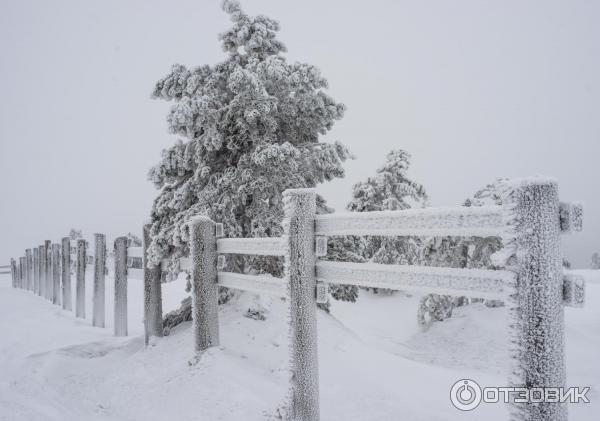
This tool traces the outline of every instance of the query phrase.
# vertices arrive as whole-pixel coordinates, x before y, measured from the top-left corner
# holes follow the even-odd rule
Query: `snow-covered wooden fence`
[[[203,216],[190,221],[194,329],[196,351],[201,351],[218,344],[217,286],[285,297],[289,305],[290,351],[290,393],[289,418],[293,420],[314,421],[319,419],[318,373],[316,313],[317,297],[327,284],[340,284],[408,291],[506,300],[510,309],[510,342],[514,365],[510,381],[513,386],[526,388],[565,387],[563,305],[582,306],[584,301],[584,284],[582,278],[563,274],[560,247],[560,233],[582,230],[582,206],[559,202],[557,182],[545,179],[522,179],[507,183],[504,206],[435,208],[394,211],[316,215],[315,192],[308,189],[284,191],[285,235],[281,238],[217,238],[218,225]],[[316,258],[326,254],[327,236],[499,236],[504,242],[505,265],[503,270],[468,269],[321,261]],[[222,254],[281,256],[285,258],[285,278],[219,271],[223,260]],[[568,419],[565,403],[514,404],[516,419],[562,421]]]
[[[86,267],[93,266],[94,271],[93,300],[93,314],[92,325],[103,328],[105,324],[105,303],[106,245],[105,234],[94,234],[95,251],[93,255],[87,255],[87,241],[83,239],[72,240],[68,237],[62,238],[60,244],[46,240],[42,245],[26,250],[26,256],[11,260],[10,270],[13,287],[28,290],[49,300],[68,311],[72,311],[71,270],[71,259],[75,260],[74,271],[76,280],[75,289],[75,315],[79,318],[86,318],[85,294]],[[141,259],[143,254],[141,247],[129,247],[129,238],[120,236],[115,242],[115,270],[114,331],[116,336],[127,336],[127,280],[129,267],[133,268],[140,280],[143,274]]]
[[[562,272],[560,234],[582,230],[582,206],[574,204],[559,203],[557,182],[545,179],[523,179],[507,183],[503,206],[435,208],[394,211],[316,215],[316,194],[311,188],[284,191],[284,236],[279,238],[223,238],[222,226],[205,217],[195,217],[190,222],[190,257],[179,261],[181,269],[191,271],[194,343],[197,352],[219,344],[218,311],[218,286],[285,298],[288,304],[290,368],[289,419],[296,421],[319,421],[319,396],[316,306],[318,299],[325,300],[327,284],[338,284],[505,300],[510,310],[510,341],[514,364],[510,385],[529,389],[565,386],[564,337],[564,306],[583,306],[585,286],[582,278]],[[466,269],[326,261],[317,259],[327,254],[327,239],[332,236],[497,236],[503,239],[504,266],[502,270]],[[127,335],[127,277],[144,277],[144,321],[147,345],[152,336],[162,336],[161,265],[151,267],[146,263],[151,227],[145,225],[143,247],[132,247],[124,236],[115,240],[115,335]],[[11,259],[12,286],[35,292],[70,309],[70,255],[74,247],[66,237],[60,245],[47,242],[17,260]],[[226,254],[284,257],[285,261],[285,278],[222,271]],[[104,234],[95,234],[93,325],[104,327],[104,292],[106,247]],[[514,405],[517,420],[567,421],[567,407],[561,403],[544,402]],[[78,240],[76,250],[76,316],[85,318],[85,266],[89,264],[85,240]],[[62,263],[62,279],[59,269]]]

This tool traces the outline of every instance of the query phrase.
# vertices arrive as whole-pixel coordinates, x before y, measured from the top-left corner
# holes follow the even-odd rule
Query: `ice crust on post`
[[[27,277],[26,288],[28,290],[33,290],[33,266],[32,253],[31,249],[26,249],[26,270],[27,274],[26,279]]]
[[[61,297],[60,293],[61,289],[60,280],[60,244],[54,243],[51,248],[52,254],[52,282],[53,286],[52,293],[52,300],[53,304],[60,305],[61,303]]]
[[[72,310],[71,277],[70,242],[70,237],[65,237],[61,239],[62,251],[62,303],[63,309],[71,311]]]
[[[207,217],[198,216],[190,219],[189,223],[190,235],[190,255],[192,266],[192,310],[195,351],[200,352],[219,344],[218,315],[217,254],[215,230],[215,223]]]
[[[512,233],[505,241],[505,248],[508,253],[507,268],[516,273],[516,283],[508,301],[510,318],[510,345],[513,362],[513,369],[510,381],[513,386],[531,389],[541,387],[564,387],[566,377],[564,355],[564,313],[563,306],[562,257],[560,249],[560,216],[557,184],[555,180],[536,177],[514,180],[505,184],[504,202],[512,216],[511,225]],[[544,402],[535,404],[511,404],[511,421],[567,421],[567,404]]]
[[[314,224],[316,209],[316,192],[312,189],[292,189],[283,192],[284,217],[283,224],[285,241],[287,242],[288,255],[285,261],[285,269],[287,288],[288,320],[290,355],[289,367],[290,375],[290,387],[287,405],[287,418],[292,421],[319,421],[319,388],[316,313],[316,282],[314,269],[316,261]]]
[[[114,262],[115,266],[114,279],[114,332],[115,336],[127,336],[127,277],[127,237],[123,236],[116,239],[114,245]]]
[[[39,294],[39,274],[40,276],[39,267],[39,250],[36,246],[32,249],[33,257],[33,291],[35,294]]]
[[[52,271],[51,240],[45,240],[44,245],[45,263],[46,285],[46,293],[45,298],[52,301],[53,293],[53,286]]]
[[[39,253],[40,277],[39,283],[40,281],[40,288],[39,295],[45,298],[47,297],[47,282],[46,261],[47,255],[45,245],[38,246]]]
[[[12,259],[12,257],[10,262],[11,266],[11,270],[12,282],[12,287],[15,288],[17,287],[17,276],[18,276],[16,263],[15,259]]]
[[[151,239],[150,233],[151,225],[146,223],[143,228],[143,253],[144,287],[144,317],[145,339],[145,345],[149,345],[150,336],[163,337],[162,311],[161,284],[161,264],[154,265],[149,262],[148,256]]]
[[[105,267],[106,245],[105,234],[94,234],[95,240],[94,273],[93,306],[93,317],[92,324],[96,327],[105,327]]]
[[[85,318],[86,311],[85,310],[85,283],[86,261],[86,242],[82,239],[77,239],[77,250],[76,273],[76,317]]]

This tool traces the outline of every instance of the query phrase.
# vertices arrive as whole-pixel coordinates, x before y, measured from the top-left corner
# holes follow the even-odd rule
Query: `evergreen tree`
[[[400,149],[390,151],[387,155],[384,165],[376,171],[376,175],[356,184],[353,189],[353,197],[347,206],[348,210],[357,212],[395,210],[402,210],[414,207],[424,207],[428,199],[424,187],[407,176],[411,157],[406,151]],[[420,264],[420,240],[415,237],[366,237],[363,244],[357,243],[361,248],[361,256],[369,261],[384,264]],[[373,292],[380,292],[378,288],[373,288]]]
[[[142,239],[138,236],[130,232],[127,234],[128,242],[127,240],[128,246],[129,247],[142,247]]]
[[[427,196],[423,186],[407,177],[406,173],[410,165],[410,154],[403,150],[399,149],[390,151],[387,155],[384,165],[377,170],[375,177],[369,177],[366,181],[355,184],[353,188],[353,198],[347,206],[348,210],[357,212],[391,210],[401,210],[413,207],[424,207],[427,201]]]
[[[175,258],[188,254],[189,234],[186,223],[190,217],[201,214],[223,224],[228,237],[277,236],[282,234],[281,222],[283,214],[281,195],[285,189],[311,187],[344,175],[342,164],[350,155],[341,143],[320,143],[319,137],[327,133],[344,113],[345,107],[326,94],[327,82],[316,66],[303,63],[288,63],[284,55],[285,46],[276,36],[279,26],[278,22],[265,16],[251,17],[244,13],[237,1],[227,0],[223,2],[223,10],[230,15],[233,26],[219,36],[226,58],[224,62],[188,69],[182,65],[174,65],[170,73],[156,84],[152,97],[173,102],[167,119],[170,131],[180,137],[174,145],[163,152],[161,161],[150,171],[149,178],[160,191],[152,210],[151,243],[149,249],[150,263],[155,264],[169,256]],[[265,259],[235,261],[237,270],[246,271],[263,263]]]
[[[70,240],[75,240],[83,238],[82,231],[74,228],[71,228],[69,235]]]
[[[251,17],[244,12],[237,1],[225,0],[222,4],[223,10],[230,15],[233,26],[218,36],[226,56],[224,62],[189,69],[182,65],[174,65],[169,74],[157,82],[151,97],[173,102],[167,120],[170,132],[179,137],[174,145],[163,151],[161,161],[150,170],[149,177],[159,191],[151,213],[151,243],[149,247],[149,264],[157,264],[167,257],[171,259],[171,278],[177,270],[176,259],[189,254],[187,221],[193,216],[203,215],[223,224],[227,237],[276,237],[282,235],[283,191],[290,188],[311,188],[320,183],[344,176],[343,162],[352,156],[341,143],[322,143],[319,138],[333,128],[333,123],[343,117],[345,106],[337,102],[324,91],[329,85],[316,66],[304,63],[288,63],[284,55],[286,48],[277,37],[279,22],[264,16]],[[227,270],[246,273],[270,273],[278,277],[283,271],[282,259],[266,257],[227,256]],[[165,326],[167,330],[191,315],[189,300],[184,300],[175,317],[167,318]],[[228,301],[231,291],[221,289],[220,302]],[[327,212],[324,200],[318,197],[319,212]]]
[[[492,255],[502,248],[502,240],[498,237],[433,237],[424,241],[422,252],[422,263],[428,266],[463,268],[497,269],[492,260]],[[421,299],[417,317],[419,325],[424,329],[428,328],[433,321],[441,321],[451,316],[454,308],[473,301],[484,301],[486,306],[495,307],[503,305],[501,300],[481,300],[476,298],[458,297],[434,294],[429,294]],[[478,206],[502,205],[502,184],[506,179],[499,179],[479,190],[470,198],[466,199],[463,205],[467,207]]]

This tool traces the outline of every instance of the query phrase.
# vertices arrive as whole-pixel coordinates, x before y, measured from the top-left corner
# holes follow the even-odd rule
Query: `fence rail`
[[[478,207],[430,208],[389,211],[363,212],[319,215],[315,216],[316,226],[315,231],[316,235],[329,236],[344,236],[348,235],[367,236],[475,236],[484,237],[501,235],[506,229],[505,215],[501,206],[482,206]]]
[[[251,255],[274,256],[285,256],[286,252],[286,245],[284,240],[280,238],[224,238],[217,240],[217,252],[224,254],[240,254]]]
[[[513,272],[497,270],[463,269],[400,265],[393,265],[366,263],[358,263],[319,261],[316,265],[316,274],[317,280],[332,284],[341,284],[417,292],[426,294],[431,293],[493,299],[505,299],[507,293],[513,285],[515,277]]]
[[[262,293],[279,297],[285,297],[285,288],[284,279],[271,276],[272,275],[251,275],[228,272],[218,272],[217,277],[219,286],[258,293]]]

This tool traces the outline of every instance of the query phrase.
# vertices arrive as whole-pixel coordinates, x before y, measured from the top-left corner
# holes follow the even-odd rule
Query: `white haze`
[[[372,174],[391,148],[404,148],[414,156],[410,175],[426,186],[433,205],[459,204],[481,186],[500,176],[552,175],[559,179],[562,200],[585,201],[585,231],[565,239],[565,253],[577,266],[588,266],[591,254],[600,248],[600,193],[597,188],[600,128],[600,3],[587,1],[391,1],[245,0],[242,5],[252,14],[267,14],[282,22],[281,38],[289,48],[288,58],[318,65],[330,82],[332,96],[348,105],[348,112],[327,138],[344,141],[358,158],[347,165],[347,177],[319,188],[329,203],[341,211],[349,198],[352,184]],[[220,61],[223,56],[216,35],[230,25],[217,0],[125,1],[55,1],[7,0],[0,2],[0,79],[5,93],[0,104],[0,234],[0,265],[46,239],[59,240],[72,227],[82,228],[86,233],[104,232],[111,237],[133,231],[140,231],[156,192],[146,178],[147,169],[157,161],[161,150],[176,139],[165,130],[168,104],[148,98],[154,84],[176,62],[191,66]]]

